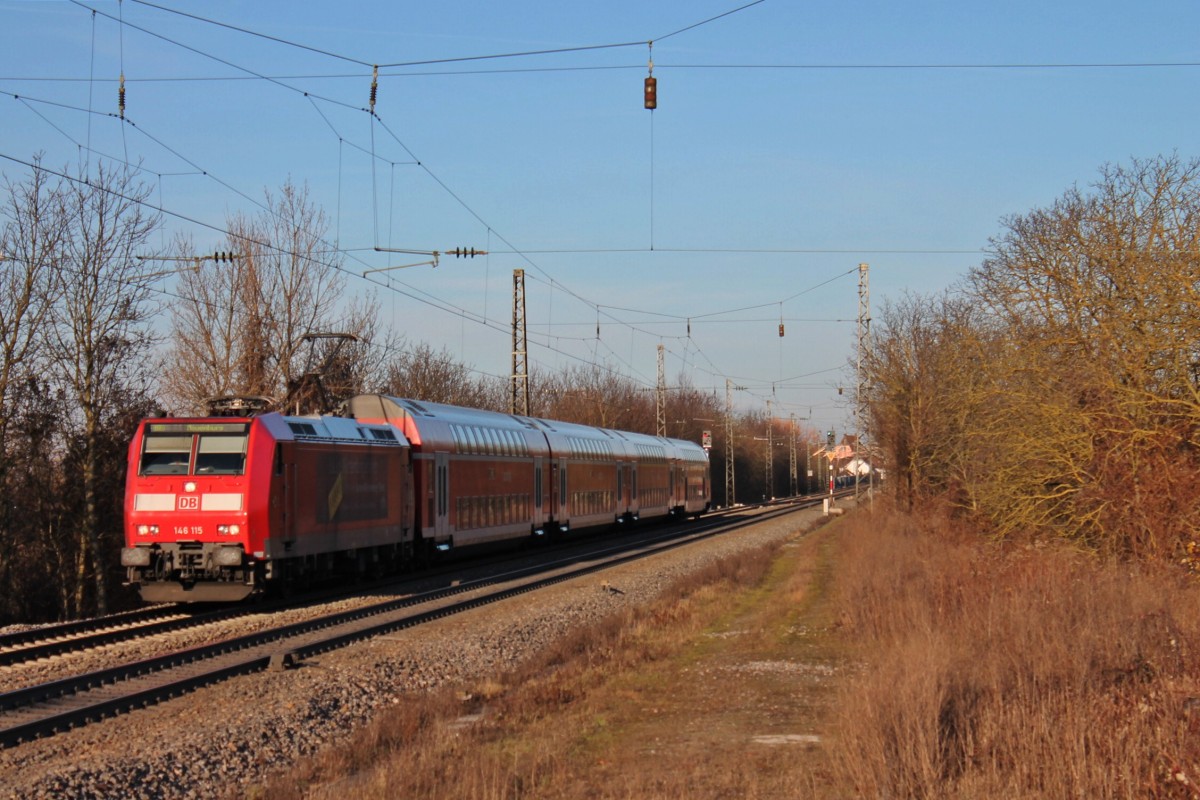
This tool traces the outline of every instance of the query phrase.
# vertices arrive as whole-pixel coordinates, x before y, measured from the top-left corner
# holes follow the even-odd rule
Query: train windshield
[[[145,438],[141,464],[141,473],[145,475],[183,475],[189,472],[192,442],[192,436],[165,435],[148,435]]]
[[[243,475],[248,437],[244,435],[201,435],[198,442],[195,470],[195,474]]]
[[[151,424],[145,434],[140,469],[142,475],[244,475],[248,438],[247,426],[224,424]]]

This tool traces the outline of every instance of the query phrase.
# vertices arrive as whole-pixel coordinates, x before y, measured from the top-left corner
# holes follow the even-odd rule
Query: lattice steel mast
[[[657,365],[658,369],[657,378],[656,404],[657,436],[666,437],[666,387],[664,345],[660,344],[657,347]]]
[[[726,501],[726,507],[732,507],[735,503],[735,482],[734,459],[733,430],[734,430],[733,419],[732,397],[733,385],[731,379],[726,379],[726,402],[725,425],[726,452],[725,467]]]
[[[526,312],[524,274],[524,269],[514,269],[513,274],[513,295],[512,358],[510,413],[528,416],[530,412],[530,400],[528,370],[528,356],[526,332]]]
[[[863,463],[864,446],[863,441],[867,434],[868,420],[866,405],[869,383],[865,361],[870,351],[871,345],[870,324],[871,320],[869,296],[869,265],[861,262],[859,268],[857,333],[858,337],[856,356],[856,376],[857,384],[855,401],[856,439],[856,456],[855,477],[856,496],[858,485],[858,472]],[[873,481],[873,469],[868,469],[869,481]]]
[[[764,500],[769,501],[774,499],[774,469],[773,446],[772,402],[769,398],[766,402],[767,408],[766,452],[765,461],[765,485]]]

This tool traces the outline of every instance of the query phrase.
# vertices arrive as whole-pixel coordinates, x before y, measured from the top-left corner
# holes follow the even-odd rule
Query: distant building
[[[859,438],[853,434],[845,434],[839,444],[829,447],[822,447],[814,454],[828,461],[830,470],[829,474],[833,475],[838,485],[851,484],[856,476],[861,480],[869,479],[873,471],[878,474],[870,462],[871,453],[865,449],[859,452]]]

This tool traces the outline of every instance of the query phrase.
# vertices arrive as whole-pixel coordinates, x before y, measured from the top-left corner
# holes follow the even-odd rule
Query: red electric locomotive
[[[298,581],[350,567],[359,570],[405,560],[412,545],[413,518],[408,444],[394,428],[334,417],[286,417],[273,413],[248,418],[154,419],[142,421],[130,445],[125,502],[125,540],[122,557],[130,582],[139,584],[142,598],[149,601],[237,601],[259,592],[271,581]]]

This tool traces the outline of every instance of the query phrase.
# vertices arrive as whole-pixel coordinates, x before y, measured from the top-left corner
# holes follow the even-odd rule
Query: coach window
[[[195,468],[195,474],[234,475],[243,474],[247,447],[248,435],[200,435]]]
[[[144,440],[144,447],[141,463],[141,475],[180,475],[189,473],[192,439],[191,435],[179,436],[147,435]]]

